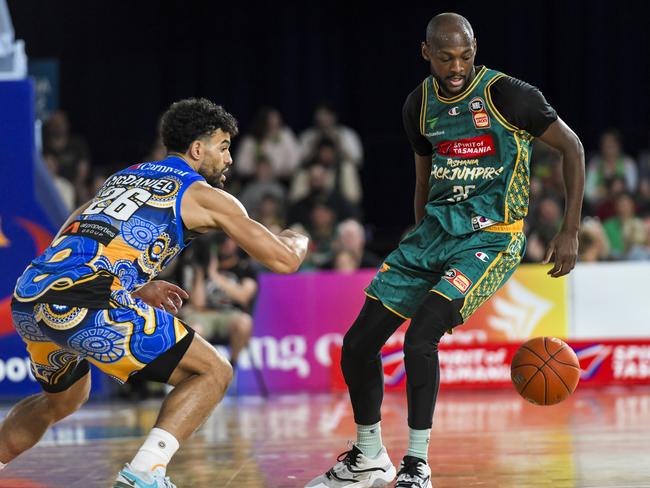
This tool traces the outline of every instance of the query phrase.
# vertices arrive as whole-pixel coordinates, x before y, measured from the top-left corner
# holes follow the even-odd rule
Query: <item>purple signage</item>
[[[364,290],[375,274],[376,270],[362,270],[351,274],[324,271],[284,275],[264,274],[260,276],[260,291],[254,316],[254,335],[248,348],[240,358],[236,388],[239,393],[254,394],[261,392],[260,375],[270,393],[305,392],[324,392],[330,390],[332,381],[330,349],[333,344],[341,345],[344,334],[356,318],[365,300]],[[256,378],[252,371],[254,367],[260,370]]]

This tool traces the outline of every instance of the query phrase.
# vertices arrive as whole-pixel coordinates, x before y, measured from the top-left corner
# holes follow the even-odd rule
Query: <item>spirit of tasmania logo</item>
[[[464,139],[440,142],[436,147],[438,154],[448,157],[471,158],[475,158],[483,156],[495,154],[495,146],[493,138],[489,133],[476,137]]]

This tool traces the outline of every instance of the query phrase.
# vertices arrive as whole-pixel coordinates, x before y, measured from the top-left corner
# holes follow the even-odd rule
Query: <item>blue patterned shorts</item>
[[[30,356],[33,375],[47,393],[64,391],[89,371],[89,362],[122,384],[136,373],[143,372],[142,377],[155,381],[166,382],[189,346],[194,332],[178,319],[166,311],[149,306],[140,300],[124,293],[119,296],[114,296],[109,309],[93,309],[46,303],[12,303],[12,315],[14,326],[26,345]]]

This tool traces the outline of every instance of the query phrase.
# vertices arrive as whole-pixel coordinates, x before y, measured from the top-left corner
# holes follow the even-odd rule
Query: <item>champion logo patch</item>
[[[483,262],[487,262],[489,260],[489,256],[485,253],[481,252],[478,252],[475,254],[476,258],[477,258]]]

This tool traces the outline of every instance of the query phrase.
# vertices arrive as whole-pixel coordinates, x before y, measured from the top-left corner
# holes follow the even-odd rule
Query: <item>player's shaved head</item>
[[[475,74],[474,61],[477,51],[477,43],[471,26],[468,20],[462,16],[455,13],[442,13],[432,18],[427,25],[425,42],[421,45],[422,57],[430,63],[431,73],[437,81],[444,96],[453,96],[460,93],[471,81]]]
[[[475,37],[471,25],[467,19],[460,15],[455,13],[442,13],[432,18],[427,25],[426,34],[426,41],[429,45],[444,46],[461,41],[466,41],[469,45]]]

